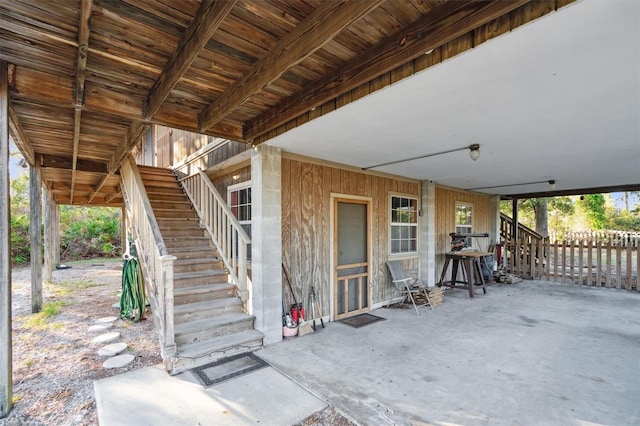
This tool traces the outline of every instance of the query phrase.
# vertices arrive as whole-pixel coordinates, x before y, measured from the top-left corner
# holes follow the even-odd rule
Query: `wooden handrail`
[[[121,167],[121,178],[126,211],[131,232],[135,240],[138,253],[138,258],[143,269],[147,296],[151,304],[155,327],[158,333],[162,355],[167,371],[172,371],[172,362],[176,352],[174,329],[173,294],[174,287],[173,278],[173,263],[177,258],[169,254],[162,237],[143,182],[134,159],[131,154]]]
[[[512,218],[503,213],[500,213],[501,225],[501,235],[505,240],[509,240],[513,239],[511,234],[511,230]],[[532,229],[518,222],[518,233],[523,233],[527,235],[536,240],[544,240],[544,236]]]
[[[224,264],[228,271],[232,281],[238,288],[238,292],[244,303],[248,298],[248,247],[251,243],[251,239],[246,233],[228,205],[205,173],[200,170],[196,173],[179,180],[182,186],[198,214],[202,224],[209,234]]]

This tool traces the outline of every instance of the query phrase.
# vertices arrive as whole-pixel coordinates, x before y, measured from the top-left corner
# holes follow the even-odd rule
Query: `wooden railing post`
[[[174,299],[173,292],[174,266],[174,262],[177,258],[171,255],[162,255],[160,259],[161,270],[163,286],[162,285],[164,313],[164,341],[161,349],[163,358],[167,363],[173,358],[176,353],[176,347],[174,335]],[[171,371],[173,365],[168,365],[168,370]]]

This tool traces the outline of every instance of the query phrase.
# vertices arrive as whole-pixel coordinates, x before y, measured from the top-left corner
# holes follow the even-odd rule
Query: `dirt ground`
[[[118,316],[119,312],[113,305],[119,302],[122,264],[118,259],[97,260],[68,263],[70,269],[54,271],[53,284],[43,284],[43,309],[41,314],[31,314],[30,268],[26,267],[14,268],[12,274],[12,289],[14,406],[8,417],[0,420],[0,426],[37,425],[66,425],[81,426],[98,424],[93,385],[93,381],[140,368],[160,363],[159,348],[149,311],[146,319],[137,323],[118,319],[110,331],[118,331],[122,335],[115,341],[128,343],[128,348],[122,353],[135,354],[135,360],[124,368],[106,369],[101,364],[107,359],[97,354],[98,349],[104,345],[91,342],[97,334],[88,331],[89,326],[101,317]],[[301,426],[348,426],[355,425],[333,408],[329,407],[300,422]]]
[[[104,369],[101,364],[107,359],[98,355],[97,350],[104,345],[91,342],[97,334],[88,332],[88,327],[101,317],[118,316],[119,311],[112,306],[119,301],[118,294],[120,290],[122,263],[118,260],[70,262],[71,269],[54,271],[53,284],[43,284],[43,311],[39,314],[31,315],[30,268],[13,268],[12,277],[13,354],[14,406],[8,418],[0,420],[0,425],[98,425],[92,381],[161,362],[158,343],[149,313],[146,320],[135,323],[118,319],[110,331],[118,331],[122,335],[116,342],[126,342],[129,347],[123,352],[135,355],[135,360],[125,367],[114,369]]]

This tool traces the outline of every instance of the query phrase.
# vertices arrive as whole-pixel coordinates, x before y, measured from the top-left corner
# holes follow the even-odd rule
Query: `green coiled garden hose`
[[[146,298],[142,273],[139,262],[135,257],[129,257],[124,259],[122,279],[122,290],[120,298],[120,318],[129,319],[136,323],[145,317]]]

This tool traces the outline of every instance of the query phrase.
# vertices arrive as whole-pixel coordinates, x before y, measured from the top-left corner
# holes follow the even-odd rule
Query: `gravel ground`
[[[135,355],[134,361],[125,367],[116,369],[103,369],[102,364],[106,358],[98,355],[97,350],[104,345],[91,343],[96,334],[88,332],[88,327],[99,318],[118,315],[119,311],[111,306],[117,302],[121,286],[122,261],[116,259],[70,262],[71,269],[54,271],[53,284],[43,284],[44,313],[31,315],[30,268],[13,268],[12,275],[13,358],[14,406],[8,417],[0,420],[0,426],[37,425],[66,425],[81,426],[98,424],[93,385],[93,381],[140,368],[160,363],[159,348],[149,311],[146,318],[138,323],[117,319],[111,331],[118,331],[122,335],[116,342],[125,342],[130,346],[123,352]],[[302,421],[299,426],[355,426],[331,406]]]
[[[44,310],[50,314],[31,314],[30,268],[15,268],[12,273],[13,354],[14,408],[7,418],[0,420],[0,426],[27,425],[94,425],[98,423],[92,381],[161,362],[159,348],[149,313],[147,319],[136,323],[118,319],[110,331],[118,331],[122,336],[116,342],[125,342],[130,346],[123,352],[135,355],[135,360],[126,367],[115,369],[103,369],[102,364],[106,358],[98,355],[97,350],[104,345],[92,343],[92,339],[97,335],[86,330],[97,319],[108,316],[117,316],[120,312],[111,306],[119,301],[118,296],[121,286],[121,262],[117,260],[101,260],[88,262],[71,262],[72,269],[54,271],[53,284],[44,284],[43,289]]]

